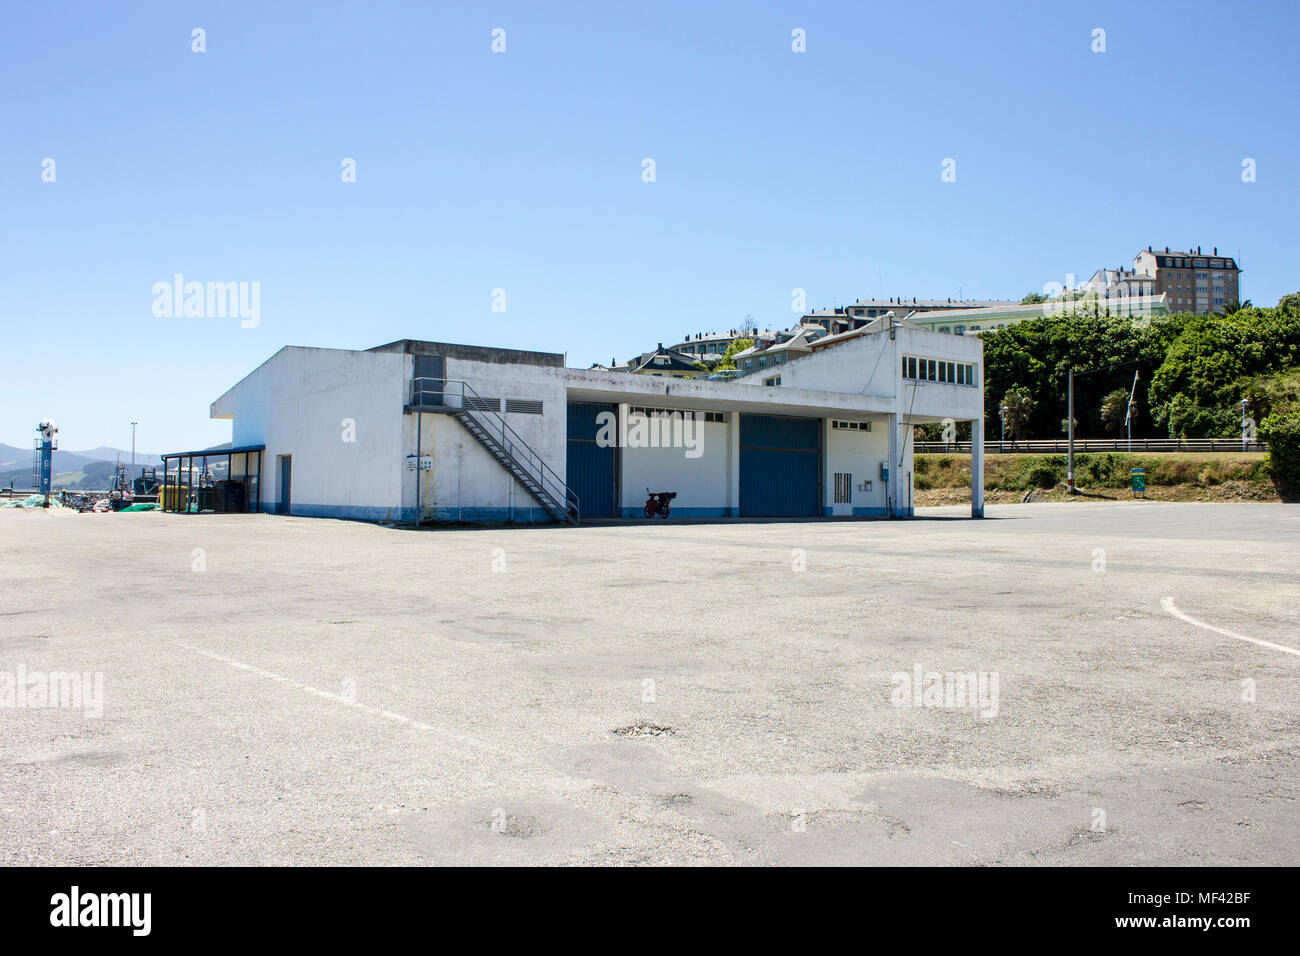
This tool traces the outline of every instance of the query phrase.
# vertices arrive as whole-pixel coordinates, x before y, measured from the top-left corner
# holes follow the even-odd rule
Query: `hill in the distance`
[[[111,467],[105,469],[102,465],[106,462],[110,467],[119,459],[126,465],[132,477],[138,475],[140,467],[153,467],[162,464],[156,454],[137,450],[135,455],[136,467],[131,469],[131,452],[109,446],[100,446],[82,451],[56,449],[53,454],[52,470],[55,475],[71,475],[87,472],[87,466],[100,465],[90,469],[89,477],[95,478],[102,474],[111,475]],[[12,482],[15,488],[27,488],[33,486],[33,448],[21,448],[0,443],[0,485],[8,486]],[[66,482],[69,487],[80,482]],[[91,480],[97,487],[102,483]]]

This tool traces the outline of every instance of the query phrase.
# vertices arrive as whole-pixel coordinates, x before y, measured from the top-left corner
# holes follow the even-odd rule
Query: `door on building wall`
[[[820,441],[820,419],[741,414],[740,420],[739,459],[740,496],[740,515],[744,517],[773,517],[816,516],[819,512]]]
[[[413,384],[411,400],[413,404],[427,406],[440,406],[444,404],[445,373],[445,358],[440,355],[422,354],[418,353],[413,356]]]
[[[617,408],[611,404],[569,403],[567,407],[567,432],[566,483],[579,497],[579,504],[582,518],[615,516],[617,504],[617,449],[613,443],[598,444],[596,440],[603,421],[616,420]],[[602,412],[607,413],[615,419],[599,419]]]
[[[291,511],[291,468],[292,460],[291,455],[278,455],[277,460],[279,491],[279,498],[277,504],[277,514],[289,515]]]

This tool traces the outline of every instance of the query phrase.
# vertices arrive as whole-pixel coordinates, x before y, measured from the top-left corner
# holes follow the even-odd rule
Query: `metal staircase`
[[[555,522],[578,526],[580,518],[580,499],[505,420],[492,406],[492,401],[479,396],[466,381],[418,377],[412,380],[411,407],[420,411],[448,414],[457,419],[502,468],[529,493]]]

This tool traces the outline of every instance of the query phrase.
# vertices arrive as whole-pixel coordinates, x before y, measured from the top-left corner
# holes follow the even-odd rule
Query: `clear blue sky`
[[[404,337],[561,351],[578,367],[754,317],[760,326],[788,326],[792,288],[806,288],[810,308],[872,295],[1012,297],[1122,262],[1147,245],[1213,245],[1242,258],[1244,295],[1263,305],[1300,288],[1299,14],[1293,3],[466,3],[95,3],[0,4],[0,442],[29,447],[40,418],[55,417],[66,449],[129,443],[129,420],[140,420],[138,446],[154,453],[227,441],[230,424],[208,420],[209,403],[284,344],[361,348]],[[246,329],[234,318],[154,318],[152,286],[178,272],[188,280],[260,282],[260,325]],[[1257,183],[1241,182],[1242,158],[1257,160]],[[206,29],[206,53],[191,52],[192,28]],[[506,29],[506,53],[491,52],[491,30]],[[792,29],[806,30],[807,53],[791,52]],[[957,182],[941,183],[941,162],[956,159]],[[357,183],[341,182],[343,159],[356,159]],[[491,312],[493,288],[506,289],[506,313]],[[1095,27],[1106,29],[1106,53],[1091,52]],[[644,157],[656,160],[656,183],[641,181]],[[56,182],[41,182],[43,159],[55,159]]]

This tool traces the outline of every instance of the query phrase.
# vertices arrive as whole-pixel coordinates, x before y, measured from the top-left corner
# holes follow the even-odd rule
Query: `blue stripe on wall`
[[[553,520],[542,508],[435,508],[426,513],[424,521],[503,524],[511,523],[528,524],[553,524]],[[414,523],[416,516],[415,508],[398,508],[305,504],[294,501],[291,506],[292,517],[312,517],[381,522]]]
[[[722,507],[670,507],[670,520],[675,517],[688,518],[712,518],[735,517],[738,509]],[[637,507],[625,507],[621,509],[621,517],[627,519],[644,519],[644,505]],[[657,518],[651,520],[665,520]]]

